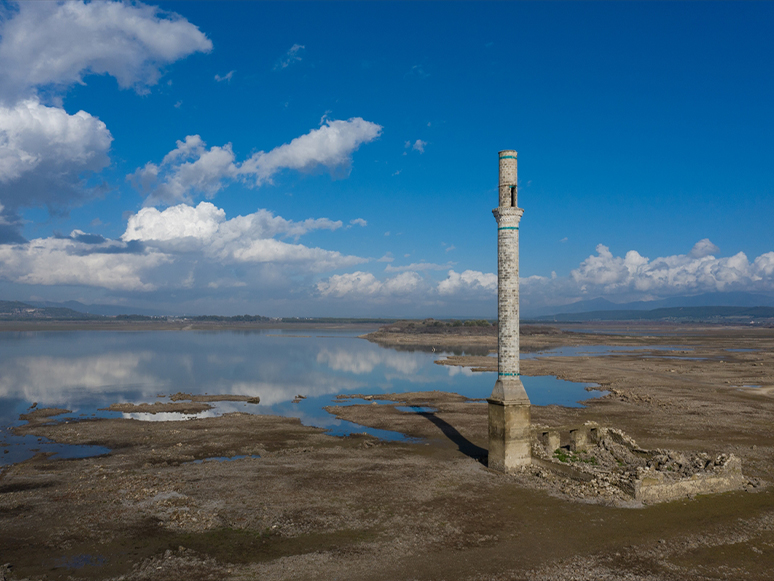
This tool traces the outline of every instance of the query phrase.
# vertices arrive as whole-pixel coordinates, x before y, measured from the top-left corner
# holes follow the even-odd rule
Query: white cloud
[[[195,26],[181,16],[139,3],[70,1],[66,2],[22,2],[14,6],[11,17],[0,24],[0,91],[7,102],[13,102],[41,86],[65,87],[82,82],[85,74],[107,74],[115,77],[122,88],[134,87],[138,92],[145,92],[149,86],[155,85],[161,76],[163,66],[196,52],[209,52],[212,47],[211,41]]]
[[[689,254],[690,258],[703,258],[717,253],[721,250],[717,246],[712,243],[709,239],[705,238],[696,243]]]
[[[301,171],[308,171],[322,165],[330,170],[350,167],[351,156],[362,144],[370,142],[379,137],[383,127],[358,117],[347,120],[325,120],[324,125],[268,152],[258,152],[245,161],[240,168],[240,174],[254,179],[257,186],[271,180],[272,176],[283,169],[293,169]]]
[[[367,226],[367,221],[361,218],[357,218],[350,221],[350,225],[357,225],[363,227]]]
[[[255,213],[226,220],[225,211],[208,202],[201,202],[195,207],[183,204],[171,207],[161,211],[155,208],[144,208],[129,218],[126,232],[121,238],[126,241],[137,240],[146,242],[193,238],[211,245],[217,235],[229,240],[236,240],[244,235],[254,238],[270,238],[278,235],[291,236],[297,238],[310,231],[320,229],[335,230],[342,227],[342,221],[333,221],[326,218],[310,219],[300,222],[286,220],[265,209],[260,209]]]
[[[412,141],[405,141],[404,146],[405,150],[410,148],[414,150],[419,152],[420,154],[424,153],[427,142],[420,139],[417,139],[412,145]],[[406,155],[405,151],[403,155]],[[392,174],[395,175],[397,174]]]
[[[385,268],[385,272],[393,273],[394,272],[417,271],[440,270],[444,270],[454,265],[455,263],[438,264],[423,262],[413,263],[409,265],[401,266],[395,266],[389,265]]]
[[[446,252],[450,252],[451,251],[456,250],[456,246],[452,245],[449,245],[445,250]]]
[[[394,261],[394,257],[391,252],[386,252],[382,257],[377,260],[377,262],[392,262]]]
[[[446,279],[439,283],[437,288],[439,295],[451,295],[468,294],[491,295],[497,291],[497,274],[485,273],[478,271],[466,270],[461,273],[450,270]]]
[[[554,277],[550,278],[534,276],[522,280],[522,295],[534,306],[545,304],[562,304],[573,300],[603,296],[620,302],[651,299],[669,296],[731,291],[764,292],[774,291],[774,252],[764,253],[751,262],[742,251],[730,257],[715,257],[720,250],[706,238],[698,242],[688,254],[674,255],[650,259],[633,250],[628,251],[623,257],[613,255],[607,246],[597,245],[597,254],[590,256],[571,272],[569,277]]]
[[[210,200],[225,185],[224,180],[236,178],[237,172],[234,155],[230,143],[221,147],[215,146],[207,149],[206,145],[198,135],[186,136],[185,141],[177,141],[177,147],[166,155],[159,166],[150,162],[127,177],[136,189],[148,195],[144,205],[169,204],[182,201],[190,202],[195,195],[202,195]]]
[[[71,116],[64,109],[44,106],[36,99],[27,99],[10,107],[0,106],[0,200],[8,210],[15,210],[20,207],[46,205],[50,207],[66,206],[94,194],[92,190],[83,187],[83,178],[90,173],[99,171],[109,163],[108,153],[113,137],[103,122],[82,110]]]
[[[144,280],[144,274],[169,262],[169,258],[156,251],[124,252],[128,248],[109,243],[96,246],[77,239],[84,234],[75,230],[71,238],[48,238],[31,240],[28,244],[10,245],[0,245],[0,277],[16,283],[35,285],[79,285],[94,286],[113,290],[134,291],[150,291],[156,289],[155,285]]]
[[[371,297],[395,299],[412,295],[418,290],[425,286],[424,281],[420,275],[414,272],[405,272],[383,281],[378,280],[373,274],[360,271],[353,273],[332,276],[327,279],[317,283],[317,289],[322,296],[340,298],[350,296],[358,298]]]
[[[237,71],[231,70],[226,74],[222,76],[218,74],[215,75],[214,78],[216,82],[220,82],[225,81],[230,84],[231,79],[233,78],[233,74]]]
[[[171,204],[178,202],[191,202],[195,196],[203,196],[211,200],[230,180],[243,179],[257,186],[270,181],[272,176],[283,169],[310,170],[321,165],[332,170],[350,167],[352,154],[363,144],[371,141],[380,135],[382,127],[358,117],[347,121],[326,121],[325,125],[268,152],[258,152],[241,163],[237,163],[230,143],[223,146],[214,146],[208,149],[199,135],[189,135],[164,157],[160,165],[150,162],[127,177],[136,189],[148,196],[144,205]]]
[[[169,252],[199,252],[209,259],[221,262],[272,263],[287,265],[300,265],[308,272],[322,272],[363,263],[365,259],[319,248],[312,248],[297,244],[289,244],[273,238],[277,236],[297,238],[311,231],[323,229],[334,230],[342,227],[342,222],[325,218],[309,219],[299,222],[290,221],[262,209],[252,214],[235,217],[227,221],[225,211],[208,202],[201,202],[195,207],[182,204],[160,211],[155,208],[144,208],[129,218],[126,231],[122,237],[124,242],[135,241]]]
[[[296,62],[300,62],[302,59],[301,54],[305,49],[305,45],[294,44],[275,64],[274,70],[281,70],[286,68]]]
[[[195,294],[210,290],[234,288],[279,288],[285,291],[305,292],[292,277],[313,275],[365,263],[367,259],[330,250],[281,241],[274,237],[298,237],[313,230],[341,228],[343,223],[325,218],[291,221],[262,210],[228,220],[224,211],[207,201],[195,207],[181,204],[161,211],[154,208],[145,208],[129,218],[126,231],[120,240],[112,240],[75,230],[67,237],[60,236],[34,240],[27,244],[7,244],[0,247],[0,278],[19,284],[60,285],[80,285],[127,292],[172,291],[186,288]]]
[[[408,271],[380,280],[371,273],[360,271],[332,276],[317,283],[316,287],[322,298],[350,299],[354,305],[358,302],[384,304],[391,302],[399,304],[410,304],[416,307],[440,307],[444,305],[459,304],[469,301],[481,303],[488,301],[496,306],[497,275],[468,270],[461,273],[450,270],[446,278],[437,283],[415,271]]]
[[[318,282],[316,286],[319,292],[324,296],[328,296],[341,297],[352,294],[359,295],[373,295],[379,292],[382,287],[382,283],[375,278],[374,274],[358,271],[357,272],[331,276],[328,280]]]
[[[164,66],[195,52],[209,51],[213,45],[199,29],[180,16],[140,3],[70,1],[66,2],[25,2],[7,5],[3,11],[5,19],[0,21],[0,201],[3,205],[6,224],[0,225],[0,243],[22,241],[18,208],[44,206],[51,210],[66,210],[72,205],[103,193],[107,186],[86,181],[109,164],[108,154],[113,137],[103,122],[83,110],[70,115],[61,107],[46,106],[40,102],[37,92],[42,89],[56,102],[62,102],[56,92],[82,81],[88,74],[107,74],[115,77],[122,88],[134,87],[140,94],[159,81]]]

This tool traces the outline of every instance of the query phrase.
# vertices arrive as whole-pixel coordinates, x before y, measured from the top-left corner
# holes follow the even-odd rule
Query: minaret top
[[[517,152],[513,150],[504,150],[499,152],[499,207],[517,207]]]

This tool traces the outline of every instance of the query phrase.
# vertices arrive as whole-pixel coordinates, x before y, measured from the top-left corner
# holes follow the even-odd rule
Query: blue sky
[[[75,300],[193,313],[290,315],[493,316],[496,311],[496,225],[490,210],[497,204],[497,151],[511,148],[519,151],[519,205],[526,210],[521,227],[522,298],[525,309],[602,297],[618,302],[741,290],[774,296],[774,111],[774,3],[443,3],[209,2],[135,3],[4,3],[0,37],[0,298],[22,300]]]

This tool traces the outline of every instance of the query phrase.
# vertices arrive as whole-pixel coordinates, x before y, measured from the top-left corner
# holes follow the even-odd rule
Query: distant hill
[[[523,312],[523,317],[537,319],[552,315],[564,315],[573,313],[584,314],[601,311],[622,311],[643,310],[647,311],[665,308],[688,307],[709,307],[713,306],[736,307],[774,307],[774,297],[765,295],[742,292],[731,292],[721,293],[717,292],[691,296],[680,296],[651,301],[640,301],[625,303],[614,303],[604,298],[597,298],[589,300],[580,301],[566,305],[546,307],[532,310],[525,308]]]
[[[107,316],[111,317],[121,315],[141,315],[154,317],[169,315],[168,313],[152,309],[148,309],[123,306],[95,304],[88,305],[76,301],[56,302],[46,301],[30,301],[29,304],[37,307],[54,308],[67,308],[78,312],[87,314]]]
[[[723,306],[702,306],[700,307],[683,307],[661,308],[649,310],[604,310],[575,313],[563,313],[531,318],[530,320],[542,322],[552,321],[559,322],[616,321],[660,321],[703,322],[730,323],[774,323],[774,307],[757,306],[753,307]]]
[[[104,318],[98,315],[92,315],[76,311],[72,309],[61,307],[41,307],[17,301],[0,301],[0,320],[84,320],[99,319]]]

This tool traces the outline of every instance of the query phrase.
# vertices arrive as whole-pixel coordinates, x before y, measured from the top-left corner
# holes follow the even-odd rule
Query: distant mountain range
[[[129,315],[162,316],[170,315],[171,314],[157,310],[124,306],[106,305],[96,304],[88,305],[75,301],[58,302],[42,301],[29,301],[30,305],[43,308],[66,308],[84,314],[108,316]]]
[[[693,296],[673,297],[661,300],[614,303],[603,298],[580,301],[572,304],[524,311],[522,316],[525,321],[587,321],[642,320],[682,320],[728,322],[740,321],[744,319],[774,319],[774,296],[737,292],[724,293],[709,293]],[[17,301],[0,301],[0,320],[87,320],[124,315],[133,316],[160,317],[174,314],[152,309],[96,304],[88,305],[75,301],[60,302],[40,301],[21,302]],[[249,319],[269,320],[256,316]],[[213,317],[191,317],[205,320]],[[214,317],[219,319],[232,319],[228,317]],[[282,321],[295,321],[291,318]]]
[[[732,323],[774,323],[774,307],[742,307],[720,306],[705,306],[703,307],[680,307],[662,308],[650,310],[619,310],[593,311],[578,313],[563,313],[528,319],[532,321],[549,322],[632,321],[666,321],[697,322]]]
[[[729,292],[727,293],[706,293],[701,295],[673,297],[651,301],[641,301],[625,303],[614,303],[603,298],[580,301],[566,305],[546,307],[530,310],[525,309],[522,316],[527,319],[544,319],[557,316],[564,317],[571,314],[583,315],[587,321],[590,314],[608,311],[615,311],[621,313],[617,316],[606,317],[606,321],[624,317],[623,312],[636,311],[652,311],[658,309],[693,307],[774,307],[774,297],[765,295],[740,292]]]
[[[102,318],[101,316],[88,314],[64,307],[39,307],[34,305],[16,301],[0,301],[0,320],[85,320]]]

